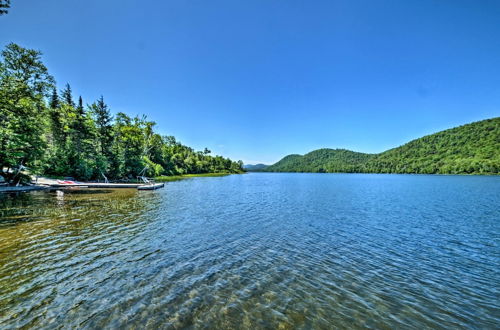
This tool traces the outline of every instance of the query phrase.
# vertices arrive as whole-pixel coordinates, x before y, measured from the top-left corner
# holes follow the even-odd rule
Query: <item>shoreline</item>
[[[154,178],[155,182],[166,182],[177,181],[191,178],[202,177],[220,177],[227,176],[235,174],[245,174],[246,172],[242,173],[206,173],[194,174],[190,174],[171,176],[159,176]]]
[[[380,172],[316,172],[282,171],[249,171],[246,173],[277,173],[300,174],[365,174],[388,175],[420,175],[443,176],[500,176],[500,173],[402,173],[390,172],[386,173]]]
[[[100,182],[86,182],[79,185],[75,185],[70,187],[62,184],[58,185],[51,181],[56,179],[50,178],[41,178],[41,183],[37,183],[32,185],[18,186],[0,186],[0,193],[16,193],[36,191],[41,191],[57,189],[72,188],[106,188],[110,189],[121,188],[136,188],[145,184],[143,183],[108,183],[108,184]],[[172,176],[160,176],[154,178],[154,182],[159,183],[178,181],[191,178],[202,177],[221,177],[236,174],[245,174],[243,173],[211,173],[191,174]]]

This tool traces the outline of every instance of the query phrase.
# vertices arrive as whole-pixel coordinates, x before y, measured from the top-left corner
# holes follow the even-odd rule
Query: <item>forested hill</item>
[[[92,180],[105,178],[127,180],[142,174],[149,176],[206,173],[235,173],[243,171],[241,161],[237,162],[220,156],[212,156],[210,150],[197,151],[180,143],[172,136],[162,136],[155,132],[155,123],[144,116],[131,117],[123,112],[113,116],[103,97],[85,105],[82,96],[76,98],[68,83],[63,90],[58,90],[55,81],[42,61],[40,52],[11,43],[2,52],[0,58],[0,175],[8,182],[15,184],[23,178],[22,169],[27,170],[32,174],[38,174],[60,176],[69,176],[84,180]]]
[[[500,170],[500,117],[475,122],[443,131],[414,140],[402,146],[383,152],[369,162],[366,169],[371,172],[394,173],[429,173],[452,174],[498,174]]]
[[[269,166],[261,163],[258,164],[245,164],[243,167],[246,171],[251,172],[256,172],[265,170],[265,169]]]
[[[357,172],[372,173],[408,173],[431,174],[500,174],[500,117],[475,122],[443,131],[417,139],[399,147],[377,154],[366,154],[340,149],[320,149],[304,155],[288,155],[274,165],[269,166],[266,170],[276,172],[344,172],[353,173]]]
[[[359,172],[364,164],[365,164],[374,156],[370,154],[361,153],[343,149],[328,149],[319,149],[302,156],[295,154],[286,156],[278,162],[268,167],[265,171],[278,172]]]

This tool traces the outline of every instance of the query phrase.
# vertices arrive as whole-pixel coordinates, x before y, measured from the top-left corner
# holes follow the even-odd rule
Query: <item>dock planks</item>
[[[36,191],[45,190],[49,189],[49,187],[36,185],[37,186],[1,186],[0,189],[0,193],[12,193],[25,192]]]
[[[110,189],[121,188],[137,188],[144,185],[145,184],[139,183],[86,183],[66,184],[62,184],[56,183],[58,184],[51,184],[48,186],[55,188],[75,187],[88,188],[106,188]]]
[[[163,183],[146,184],[142,183],[82,183],[68,184],[52,183],[48,184],[28,186],[19,186],[15,187],[3,186],[0,187],[0,193],[10,193],[25,192],[45,190],[55,189],[74,188],[79,188],[83,189],[88,188],[117,189],[126,188],[130,189],[147,190],[154,190],[158,189],[163,188],[165,184]]]

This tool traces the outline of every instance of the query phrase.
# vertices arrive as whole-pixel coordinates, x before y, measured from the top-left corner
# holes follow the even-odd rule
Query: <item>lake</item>
[[[0,328],[159,328],[321,329],[330,328],[498,328],[500,321],[500,176],[436,176],[416,175],[252,173],[222,177],[198,178],[168,183],[164,189],[154,191],[118,190],[97,190],[62,192],[40,192],[0,197]]]

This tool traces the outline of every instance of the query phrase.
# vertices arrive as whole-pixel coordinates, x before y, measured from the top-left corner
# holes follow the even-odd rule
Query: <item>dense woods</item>
[[[258,164],[246,164],[244,165],[244,169],[249,172],[255,172],[262,171],[268,167],[269,166],[261,163]]]
[[[288,155],[278,162],[266,168],[265,171],[278,172],[303,172],[394,173],[441,174],[498,174],[500,170],[500,117],[497,117],[446,130],[414,140],[402,146],[377,154],[367,154],[341,149],[319,149],[304,155]]]
[[[365,163],[373,156],[369,154],[360,153],[342,149],[329,149],[328,148],[315,150],[303,156],[294,154],[292,155],[288,155],[278,162],[266,168],[265,171],[290,172],[358,172],[362,171],[360,165]]]
[[[197,151],[180,143],[172,136],[162,136],[155,132],[155,123],[144,116],[131,117],[124,113],[112,114],[103,97],[89,104],[85,104],[81,96],[75,99],[69,83],[59,92],[54,80],[41,60],[40,52],[11,43],[2,51],[0,61],[0,174],[7,181],[13,183],[20,181],[23,177],[22,170],[34,174],[61,176],[70,176],[83,180],[91,180],[108,178],[129,180],[144,172],[147,176],[192,174],[199,173],[237,173],[242,171],[242,162],[235,162],[220,156],[211,156],[211,150]]]

